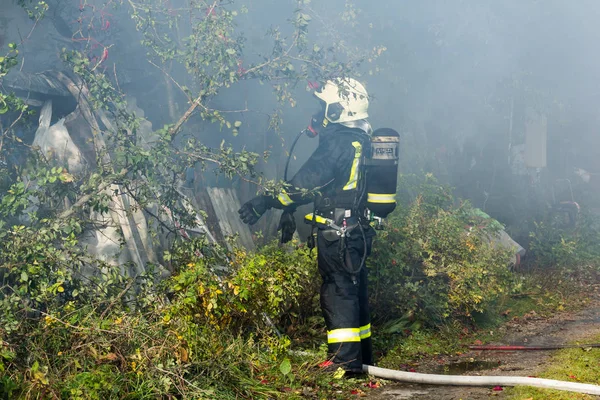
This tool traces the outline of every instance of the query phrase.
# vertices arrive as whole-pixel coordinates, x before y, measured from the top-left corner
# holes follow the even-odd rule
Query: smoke
[[[583,0],[577,2],[526,0],[395,1],[337,0],[322,2],[311,1],[243,0],[234,2],[231,8],[247,10],[236,15],[236,34],[243,35],[244,50],[239,62],[240,70],[270,57],[273,41],[268,32],[276,29],[289,40],[293,30],[289,21],[298,5],[310,16],[309,39],[322,49],[337,48],[335,60],[344,61],[349,55],[365,55],[354,76],[365,83],[371,97],[370,117],[373,128],[390,127],[403,133],[403,172],[431,171],[457,187],[479,207],[490,206],[492,197],[502,198],[517,187],[522,191],[539,171],[522,171],[522,176],[515,175],[516,151],[527,144],[527,127],[532,114],[547,118],[547,165],[543,171],[548,187],[557,178],[573,178],[576,167],[600,173],[600,163],[596,157],[598,116],[600,57],[598,53],[600,2]],[[156,128],[174,121],[185,111],[190,102],[162,71],[147,61],[141,33],[135,30],[127,4],[114,1],[86,3],[83,9],[69,0],[48,0],[50,11],[29,38],[26,19],[16,6],[7,7],[0,20],[0,42],[22,41],[24,60],[21,71],[36,72],[59,67],[61,48],[77,48],[92,29],[80,20],[89,16],[87,6],[95,3],[97,30],[94,39],[98,44],[90,56],[100,60],[107,52],[106,69],[129,95],[133,96]],[[289,88],[295,101],[278,103],[272,94],[272,82],[245,81],[223,90],[208,106],[227,111],[227,119],[243,123],[236,135],[196,116],[187,123],[183,137],[194,137],[215,148],[224,139],[239,149],[273,153],[270,162],[262,167],[269,178],[281,178],[288,146],[295,135],[306,126],[316,104],[305,82],[294,82]],[[291,170],[297,169],[317,144],[306,139],[299,143]],[[185,9],[185,0],[155,0],[167,10]],[[185,69],[176,67],[170,72],[174,81],[185,81]],[[207,184],[229,185],[225,180],[204,176]],[[282,124],[277,128],[272,115],[276,115]],[[182,20],[181,35],[189,33]]]

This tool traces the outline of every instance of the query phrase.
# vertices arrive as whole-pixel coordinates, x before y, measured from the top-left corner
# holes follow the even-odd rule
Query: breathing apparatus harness
[[[314,201],[314,210],[310,221],[311,227],[311,233],[307,240],[307,245],[311,252],[316,247],[315,238],[315,230],[320,226],[324,225],[336,234],[339,238],[339,246],[338,253],[341,264],[346,272],[350,275],[352,280],[355,285],[357,284],[357,276],[365,265],[367,254],[367,239],[365,231],[362,225],[362,219],[359,208],[365,197],[366,193],[366,170],[364,167],[365,156],[363,151],[361,155],[360,165],[363,178],[358,180],[359,185],[356,189],[358,193],[354,198],[354,202],[350,210],[346,210],[344,217],[341,222],[341,226],[336,224],[337,220],[317,216],[317,197]],[[291,146],[287,159],[284,171],[284,181],[288,182],[288,171],[290,162],[293,155],[296,144],[301,136],[305,135],[311,138],[315,138],[329,123],[323,111],[314,114],[308,127],[298,133]],[[347,247],[346,241],[350,234],[358,226],[363,239],[363,255],[360,264],[355,267],[352,262],[350,254]],[[360,130],[365,133],[360,135],[363,142],[365,142],[365,136],[369,137],[368,130]],[[351,217],[356,217],[356,222],[349,225],[347,219]],[[318,189],[322,189],[334,182],[332,180]]]

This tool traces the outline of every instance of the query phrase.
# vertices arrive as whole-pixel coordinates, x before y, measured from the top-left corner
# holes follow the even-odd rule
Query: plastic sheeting
[[[40,124],[35,134],[34,140],[32,144],[35,147],[39,147],[41,152],[48,160],[52,160],[56,163],[67,168],[70,173],[78,174],[82,172],[84,168],[84,158],[82,153],[74,143],[65,125],[65,119],[63,118],[53,125],[50,125],[52,114],[52,100],[47,100],[43,106],[40,115]]]
[[[170,209],[160,209],[155,205],[147,210],[141,209],[132,195],[126,193],[120,185],[113,184],[98,190],[110,197],[109,212],[103,213],[92,211],[90,215],[93,227],[84,233],[80,243],[94,259],[109,265],[120,266],[122,275],[137,276],[145,272],[148,262],[157,266],[162,277],[169,273],[161,264],[161,250],[168,248],[175,237],[167,234],[156,237],[150,232],[159,232],[158,225],[167,226],[171,232],[187,239],[201,235],[214,244],[216,239],[198,214],[195,228],[182,227]],[[78,175],[89,169],[94,169],[98,155],[102,156],[101,163],[111,165],[111,158],[106,149],[104,132],[115,132],[114,122],[101,110],[92,111],[88,101],[88,93],[84,84],[61,73],[46,73],[63,86],[77,102],[77,109],[52,125],[52,100],[45,101],[40,113],[39,126],[36,131],[33,143],[50,163],[67,168],[70,173]],[[238,219],[237,210],[240,205],[234,190],[208,188],[209,203],[222,238],[238,236],[238,244],[254,249],[254,245],[249,229]],[[140,146],[151,150],[156,139],[153,132],[151,123],[143,118],[144,112],[136,105],[135,99],[128,100],[129,111],[142,120],[137,133]],[[199,209],[192,194],[180,192],[181,200],[179,206],[190,211]],[[98,272],[98,265],[94,263],[84,269],[84,274],[92,275]],[[155,220],[153,216],[160,216],[160,220]]]
[[[508,233],[504,230],[504,226],[497,221],[493,219],[486,213],[479,209],[476,208],[470,211],[471,216],[480,218],[484,224],[488,225],[496,230],[496,234],[487,234],[485,239],[495,247],[500,247],[512,251],[513,256],[511,264],[516,265],[520,262],[520,258],[526,254],[526,250],[518,243],[512,239]]]
[[[91,212],[90,218],[94,223],[94,228],[84,233],[80,243],[94,258],[107,264],[121,266],[123,274],[134,276],[144,273],[148,262],[158,264],[156,252],[149,233],[146,217],[130,196],[124,193],[118,185],[111,185],[103,190],[111,199],[108,213]],[[89,158],[95,159],[96,155],[104,146],[104,139],[80,86],[76,85],[65,76],[58,73],[58,77],[78,101],[78,109],[51,126],[52,114],[52,101],[46,101],[40,113],[39,126],[36,131],[33,143],[50,162],[65,167],[75,175],[82,173],[89,166],[83,153],[75,143],[94,142],[93,148],[85,148]],[[96,265],[88,265],[85,274],[95,274]],[[74,141],[67,126],[73,127],[78,136]],[[126,270],[125,265],[129,263],[134,266],[132,270]],[[105,155],[103,161],[110,162],[110,157]]]

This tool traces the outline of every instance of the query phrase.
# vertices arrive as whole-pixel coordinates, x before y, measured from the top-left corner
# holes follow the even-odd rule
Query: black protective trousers
[[[368,272],[366,266],[362,267],[358,273],[354,275],[345,268],[340,255],[340,239],[330,232],[319,229],[317,233],[318,267],[323,280],[320,293],[320,302],[327,329],[328,351],[329,358],[338,366],[352,372],[362,372],[362,364],[373,365],[373,360],[371,336],[370,315],[368,303]],[[364,240],[360,229],[356,227],[346,239],[345,243],[352,266],[347,266],[352,270],[356,271],[362,260],[365,250]],[[372,239],[375,234],[372,228],[366,227],[365,234],[367,255],[370,254]]]

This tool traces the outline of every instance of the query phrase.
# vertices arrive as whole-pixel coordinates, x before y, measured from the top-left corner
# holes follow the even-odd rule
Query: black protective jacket
[[[337,124],[331,124],[320,135],[319,146],[297,173],[290,181],[289,193],[281,193],[276,199],[270,198],[275,208],[290,208],[315,201],[315,212],[309,217],[319,228],[317,232],[318,268],[323,280],[320,292],[320,302],[327,329],[328,358],[334,362],[334,368],[340,367],[352,372],[362,372],[362,363],[373,364],[371,330],[367,288],[367,269],[362,267],[370,251],[374,232],[368,225],[364,226],[361,221],[366,201],[364,168],[365,152],[370,150],[370,138],[364,132]],[[348,229],[342,238],[338,230],[327,224],[327,220],[332,221],[338,228],[341,224]],[[309,189],[318,189],[318,193],[312,192],[308,196],[298,193],[298,188]]]
[[[362,130],[345,127],[339,124],[331,124],[319,134],[319,146],[291,180],[289,181],[290,187],[275,198],[269,198],[269,206],[276,208],[290,208],[314,202],[317,214],[336,208],[343,208],[355,211],[361,211],[365,204],[364,191],[363,167],[365,151],[369,148],[369,138]],[[300,189],[308,189],[310,193],[302,193]]]

